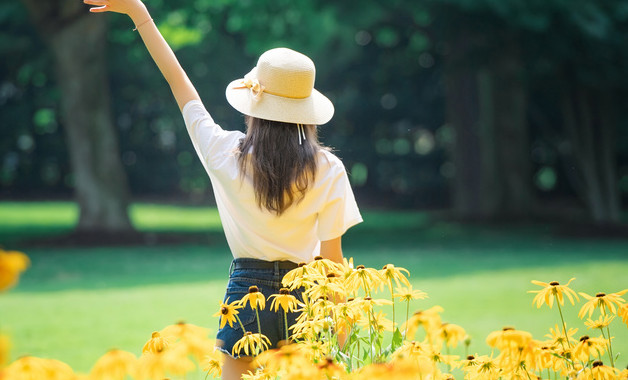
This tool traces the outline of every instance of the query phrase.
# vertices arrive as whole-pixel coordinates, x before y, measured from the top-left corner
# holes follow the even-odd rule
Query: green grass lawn
[[[12,358],[27,354],[60,359],[79,371],[87,371],[99,356],[114,346],[137,353],[153,331],[180,320],[216,329],[217,321],[212,317],[224,292],[230,256],[215,209],[141,204],[134,205],[131,212],[134,223],[141,231],[195,233],[207,236],[207,243],[106,248],[50,248],[28,245],[34,238],[60,234],[71,230],[77,218],[77,208],[71,203],[0,203],[0,242],[6,249],[22,249],[31,257],[32,265],[15,289],[0,296],[0,328],[13,338]],[[409,269],[414,287],[426,291],[431,298],[413,303],[413,310],[438,304],[444,307],[443,320],[463,326],[473,338],[471,352],[491,353],[483,340],[489,332],[510,326],[529,331],[539,340],[559,320],[558,310],[545,307],[538,310],[531,304],[533,296],[525,291],[537,288],[529,280],[565,282],[576,276],[571,288],[591,294],[628,289],[628,239],[603,240],[558,237],[551,226],[466,226],[437,220],[426,213],[365,211],[365,222],[349,231],[344,239],[345,256],[354,257],[355,263],[379,268],[389,262]],[[628,328],[616,319],[612,325],[614,351],[621,353],[618,368],[628,365]],[[579,306],[567,305],[564,310],[569,324],[580,329],[576,335],[592,334],[576,316]]]

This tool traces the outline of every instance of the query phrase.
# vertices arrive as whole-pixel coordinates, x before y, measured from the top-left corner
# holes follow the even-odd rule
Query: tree
[[[80,209],[80,215],[77,230],[82,231],[118,231],[130,229],[131,225],[127,211],[129,196],[126,176],[120,160],[118,142],[111,111],[106,62],[106,40],[107,26],[105,17],[90,17],[87,9],[80,1],[56,0],[43,2],[36,0],[23,0],[29,11],[34,23],[53,56],[57,84],[61,92],[61,106],[66,139],[74,176],[75,193]]]

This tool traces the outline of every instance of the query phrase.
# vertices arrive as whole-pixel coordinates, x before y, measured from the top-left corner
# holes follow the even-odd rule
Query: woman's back
[[[191,102],[183,108],[184,118],[194,146],[211,179],[217,204],[229,246],[235,258],[255,258],[268,261],[285,260],[296,262],[309,262],[318,254],[319,242],[339,237],[350,227],[362,220],[356,205],[343,164],[336,156],[324,149],[319,149],[316,155],[316,171],[313,180],[301,199],[297,200],[281,214],[261,207],[256,197],[252,170],[247,170],[243,175],[239,160],[239,146],[245,135],[238,131],[225,131],[216,124],[200,102]],[[250,151],[242,154],[251,155],[255,152]]]

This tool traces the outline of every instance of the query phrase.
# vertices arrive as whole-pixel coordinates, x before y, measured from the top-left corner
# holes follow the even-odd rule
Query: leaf
[[[403,336],[399,329],[400,328],[396,328],[393,334],[392,340],[391,343],[391,351],[394,352],[397,348],[401,346],[403,342]]]

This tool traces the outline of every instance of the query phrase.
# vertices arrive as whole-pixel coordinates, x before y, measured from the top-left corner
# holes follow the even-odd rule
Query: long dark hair
[[[247,135],[240,141],[238,161],[243,178],[248,170],[252,170],[253,184],[255,196],[258,206],[276,214],[281,215],[293,204],[302,200],[315,178],[317,167],[317,152],[323,148],[318,141],[316,125],[302,125],[306,138],[299,145],[299,129],[297,124],[273,121],[245,116],[245,120],[247,127]]]

